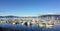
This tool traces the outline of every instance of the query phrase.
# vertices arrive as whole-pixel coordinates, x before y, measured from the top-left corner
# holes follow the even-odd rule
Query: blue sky
[[[0,15],[14,15],[18,16],[31,15],[36,15],[41,14],[54,13],[60,13],[60,0],[0,0]]]

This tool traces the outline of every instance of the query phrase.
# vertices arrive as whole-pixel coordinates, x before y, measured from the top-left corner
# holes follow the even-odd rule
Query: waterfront
[[[48,16],[47,15],[46,16],[44,15],[44,16],[36,16],[36,17],[17,17],[15,16],[15,17],[14,16],[3,16],[0,18],[0,28],[2,30],[8,31],[8,30],[11,31],[11,30],[14,30],[14,31],[60,31],[60,15],[48,15]],[[3,29],[4,27],[5,29]],[[16,18],[15,17],[16,17]],[[57,18],[56,18],[57,17]]]
[[[50,28],[44,27],[42,28],[40,27],[36,24],[28,26],[28,25],[16,24],[15,25],[11,24],[6,24],[8,23],[4,24],[2,24],[4,23],[0,24],[0,27],[4,27],[4,28],[17,30],[29,31],[60,31],[60,25],[55,25],[54,27]]]
[[[0,0],[0,31],[60,31],[60,0]]]

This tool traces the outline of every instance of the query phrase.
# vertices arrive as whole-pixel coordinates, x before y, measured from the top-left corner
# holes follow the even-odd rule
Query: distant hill
[[[19,18],[21,17],[15,16],[0,16],[0,18]]]
[[[60,14],[54,14],[50,15],[52,14],[46,14],[48,15],[43,15],[39,16],[40,19],[45,20],[53,20],[51,19],[56,20],[60,20]]]
[[[56,17],[60,16],[60,14],[47,14],[45,15],[41,15],[38,17],[46,17],[49,16],[47,17],[52,16],[58,16]]]
[[[13,16],[9,16],[11,15],[7,16],[0,16],[0,18],[23,18],[25,17]],[[60,15],[52,15],[46,14],[48,15],[41,15],[37,17],[52,17],[50,16],[56,17],[60,17]],[[31,18],[33,18],[32,16]],[[27,18],[28,18],[28,17],[27,16]],[[35,18],[35,17],[34,16],[34,18]]]

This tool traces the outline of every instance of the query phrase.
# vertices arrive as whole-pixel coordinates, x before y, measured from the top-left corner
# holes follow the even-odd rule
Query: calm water
[[[42,28],[38,27],[38,25],[37,24],[26,26],[28,25],[16,24],[18,25],[6,24],[0,24],[0,27],[4,27],[10,29],[14,29],[19,30],[19,29],[27,31],[60,31],[60,25],[55,25],[54,27],[50,28],[45,28],[47,27]]]

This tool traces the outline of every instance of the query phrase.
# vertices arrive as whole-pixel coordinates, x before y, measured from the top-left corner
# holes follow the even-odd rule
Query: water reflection
[[[0,24],[0,27],[4,27],[12,29],[17,29],[17,30],[21,29],[27,31],[58,31],[56,30],[60,31],[59,27],[54,26],[46,27],[47,26],[43,27],[38,26],[38,24],[28,25],[26,22],[24,25],[20,24],[14,24],[16,25],[10,24]]]
[[[25,22],[24,25],[27,26],[28,26],[27,22]]]

